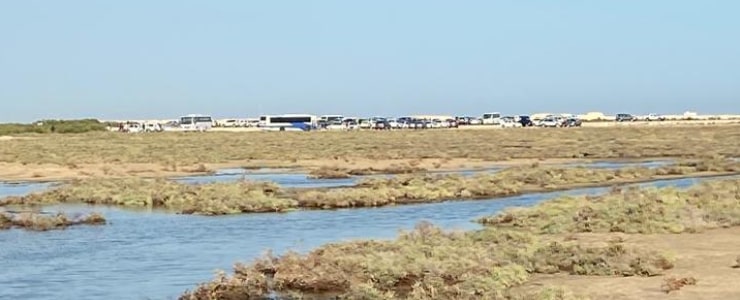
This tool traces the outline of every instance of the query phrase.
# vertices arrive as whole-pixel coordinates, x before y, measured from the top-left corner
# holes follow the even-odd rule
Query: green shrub
[[[81,133],[97,131],[107,131],[106,124],[94,119],[84,119],[80,120],[43,120],[35,122],[31,124],[18,124],[14,123],[4,124],[0,124],[0,135],[11,135],[32,133],[36,133],[40,134],[45,133],[52,133],[52,128],[54,133]]]

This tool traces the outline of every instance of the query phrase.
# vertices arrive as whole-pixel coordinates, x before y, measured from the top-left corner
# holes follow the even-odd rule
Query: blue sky
[[[199,1],[177,0],[141,1],[22,0],[0,2],[0,116],[0,122],[27,121],[44,118],[168,118],[190,113],[207,113],[219,117],[253,116],[266,113],[300,113],[362,115],[397,115],[416,113],[480,114],[487,110],[510,114],[542,112],[580,112],[680,113],[684,111],[740,113],[740,1],[683,1],[679,0],[623,1],[384,1]]]

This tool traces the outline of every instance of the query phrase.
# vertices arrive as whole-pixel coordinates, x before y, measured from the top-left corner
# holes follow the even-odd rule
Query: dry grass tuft
[[[685,286],[690,285],[697,285],[698,280],[693,277],[678,278],[676,277],[668,277],[664,279],[664,280],[661,286],[661,290],[667,294],[679,290]]]

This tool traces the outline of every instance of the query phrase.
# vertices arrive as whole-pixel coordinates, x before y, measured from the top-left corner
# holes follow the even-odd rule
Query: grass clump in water
[[[330,167],[323,167],[311,170],[309,173],[308,178],[315,179],[343,179],[349,178],[353,177],[350,175],[348,170],[342,168]]]
[[[426,174],[403,175],[390,178],[372,178],[361,181],[357,186],[344,188],[307,190],[296,191],[292,197],[298,200],[301,207],[316,208],[332,208],[365,207],[440,201],[456,199],[479,199],[517,195],[529,192],[543,192],[583,186],[598,186],[645,181],[670,175],[680,176],[720,170],[724,172],[738,172],[733,170],[740,170],[740,162],[724,160],[714,163],[716,167],[712,169],[702,167],[701,163],[692,166],[680,165],[678,171],[674,170],[677,166],[669,166],[658,168],[634,167],[612,170],[608,169],[564,168],[534,165],[530,166],[508,168],[493,174],[483,174],[467,177],[457,174],[434,175]]]
[[[119,179],[94,179],[78,180],[46,192],[33,194],[27,196],[5,198],[0,204],[9,205],[13,204],[32,205],[55,203],[79,203],[126,206],[131,207],[155,207],[173,210],[179,213],[188,214],[219,215],[252,212],[280,212],[295,208],[297,204],[294,200],[278,197],[280,190],[278,186],[271,183],[242,181],[234,183],[217,183],[197,185],[189,185],[160,179],[154,180],[135,178],[121,178]]]
[[[106,224],[106,220],[102,214],[98,213],[93,213],[86,215],[75,217],[71,217],[63,213],[59,213],[51,215],[27,212],[19,213],[14,213],[0,212],[0,229],[20,228],[35,231],[45,231],[57,229],[64,229],[70,226],[81,225],[102,225]]]
[[[340,179],[349,178],[353,176],[362,176],[384,174],[407,174],[418,173],[427,171],[427,169],[415,166],[411,164],[402,164],[398,165],[394,165],[386,168],[376,168],[372,167],[351,169],[339,167],[321,167],[310,171],[309,178],[318,179]]]

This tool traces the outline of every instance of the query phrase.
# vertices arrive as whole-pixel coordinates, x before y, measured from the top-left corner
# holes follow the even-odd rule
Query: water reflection
[[[204,175],[172,178],[176,181],[189,184],[203,184],[208,183],[231,182],[242,180],[259,181],[268,181],[273,182],[285,188],[312,188],[331,187],[350,186],[355,185],[357,181],[356,177],[344,179],[309,179],[306,173],[297,173],[283,170],[252,172],[248,170],[238,169],[229,169],[227,170],[221,170],[211,175]]]
[[[48,182],[44,183],[28,182],[20,182],[16,183],[4,182],[0,182],[0,199],[5,197],[14,196],[23,196],[33,192],[41,191],[51,187],[55,185],[55,183]]]
[[[599,169],[616,169],[632,167],[657,168],[667,166],[673,164],[674,162],[670,160],[656,160],[654,161],[630,162],[623,162],[601,161],[592,162],[586,163],[576,163],[568,164],[565,166],[577,167],[581,167]]]
[[[559,195],[601,194],[608,188],[590,188],[570,191],[532,194],[493,200],[462,201],[366,209],[351,209],[332,211],[302,211],[284,214],[253,214],[219,217],[177,215],[154,211],[146,212],[135,212],[109,207],[68,206],[47,207],[47,210],[61,209],[79,212],[102,211],[110,221],[110,225],[99,227],[77,227],[62,231],[34,232],[15,230],[0,232],[0,299],[161,299],[174,298],[183,291],[211,278],[214,268],[229,269],[236,260],[249,261],[269,248],[279,253],[289,249],[305,251],[325,243],[355,239],[385,239],[395,237],[399,228],[410,229],[421,220],[428,220],[445,228],[470,229],[479,228],[471,220],[514,206],[528,206]],[[679,179],[640,184],[642,186],[674,186],[685,187],[705,179]]]

